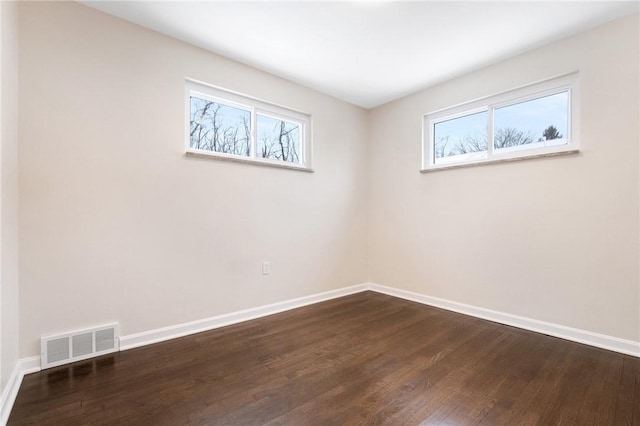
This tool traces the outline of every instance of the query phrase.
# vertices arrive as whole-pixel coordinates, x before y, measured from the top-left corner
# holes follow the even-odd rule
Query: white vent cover
[[[118,324],[114,323],[98,327],[43,337],[41,339],[41,368],[43,369],[78,361],[105,354],[115,352],[119,350],[119,341]]]

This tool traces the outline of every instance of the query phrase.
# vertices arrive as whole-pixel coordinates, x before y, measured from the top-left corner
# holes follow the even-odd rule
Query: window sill
[[[508,158],[495,159],[470,163],[465,163],[446,165],[433,167],[420,170],[420,173],[427,173],[453,169],[464,168],[497,164],[528,160],[542,158],[546,158],[562,156],[575,155],[581,152],[577,149],[568,150],[548,153],[516,157]]]
[[[313,173],[315,170],[306,166],[289,163],[269,161],[260,159],[235,157],[219,154],[188,150],[185,153],[186,157],[225,161],[268,167],[278,168]]]

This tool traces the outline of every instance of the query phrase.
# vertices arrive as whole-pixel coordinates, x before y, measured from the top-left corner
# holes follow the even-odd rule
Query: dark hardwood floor
[[[366,292],[215,330],[25,376],[8,425],[274,425],[418,425],[640,425],[640,359],[461,315],[371,292]]]

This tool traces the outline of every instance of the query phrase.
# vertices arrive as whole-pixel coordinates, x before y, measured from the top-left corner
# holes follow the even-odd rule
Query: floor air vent
[[[114,323],[98,327],[43,337],[41,339],[41,368],[43,369],[78,361],[105,354],[118,351],[119,349],[119,343],[118,324]]]

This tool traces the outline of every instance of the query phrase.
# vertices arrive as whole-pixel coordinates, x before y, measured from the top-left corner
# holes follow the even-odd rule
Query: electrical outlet
[[[270,274],[271,270],[270,262],[268,261],[264,261],[262,265],[262,271],[263,275],[267,275]]]

